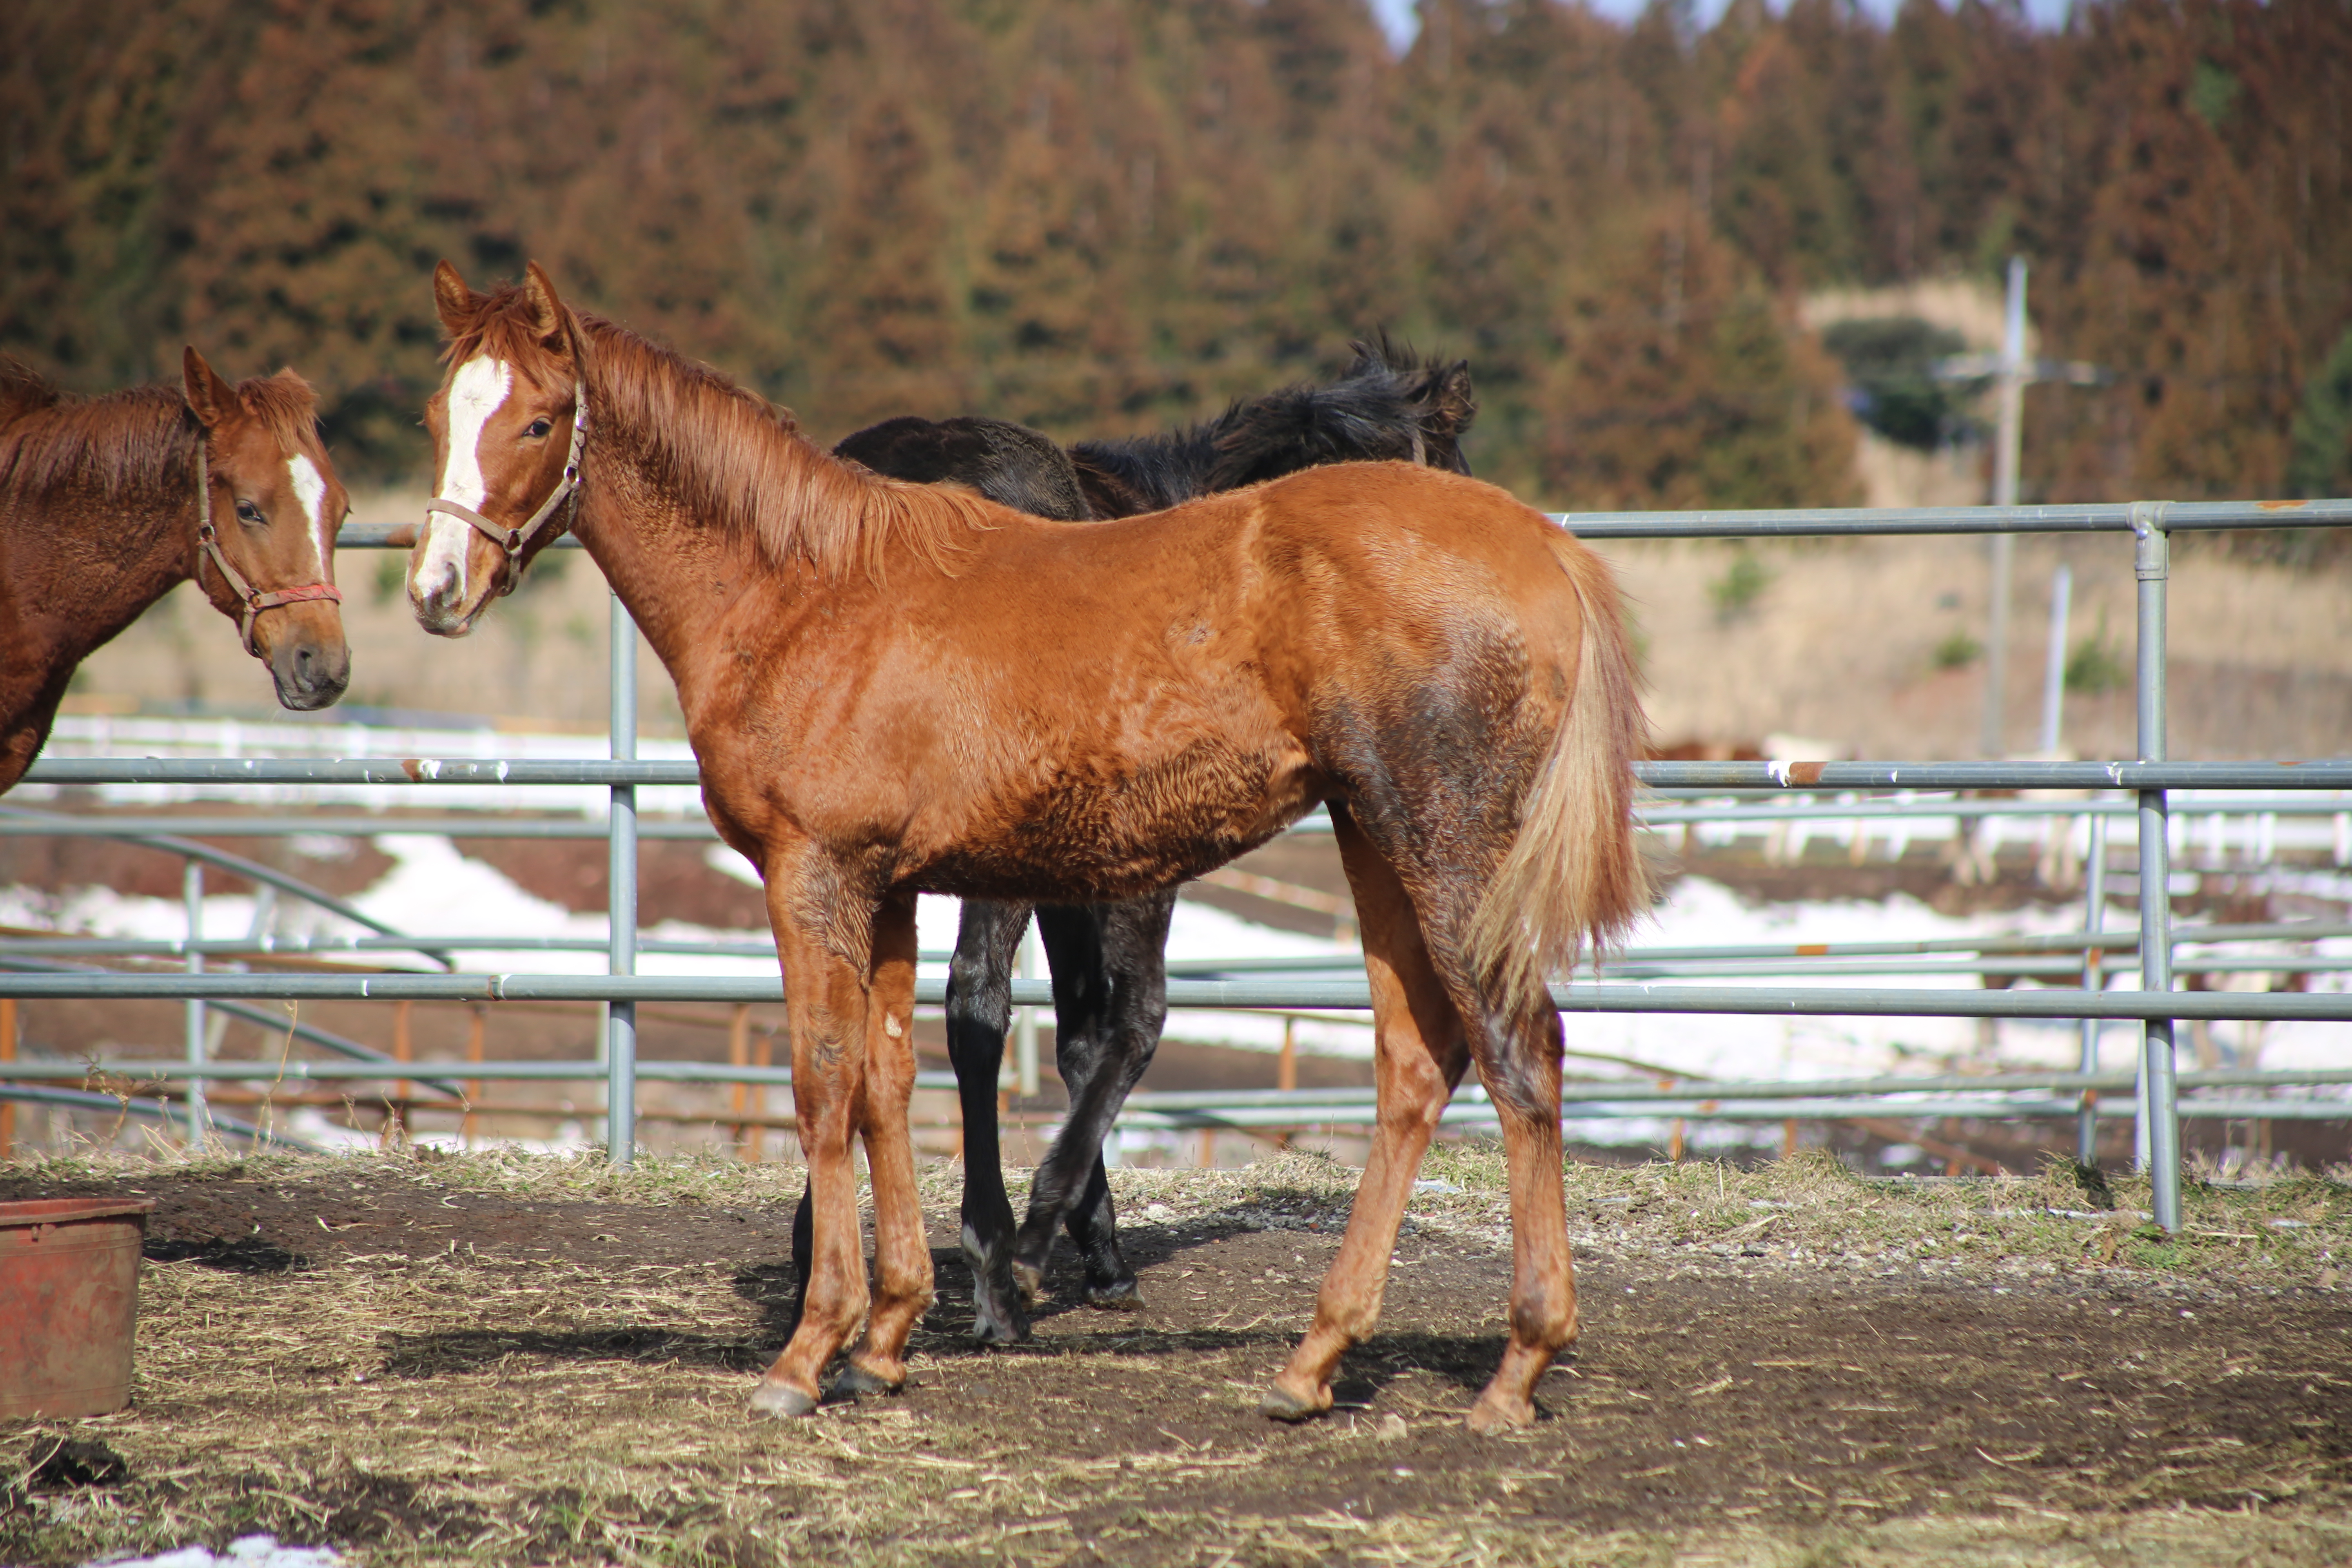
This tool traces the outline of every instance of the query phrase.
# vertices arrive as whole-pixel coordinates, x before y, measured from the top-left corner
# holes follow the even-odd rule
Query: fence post
[[[1034,1005],[1024,1005],[1015,1012],[1014,1071],[1016,1092],[1024,1099],[1033,1099],[1041,1093],[1037,1009]],[[1034,917],[1024,931],[1017,953],[1016,974],[1024,980],[1036,978],[1040,968],[1038,926]]]
[[[1997,430],[1994,460],[1993,505],[2007,508],[2016,507],[2021,439],[2021,392],[2031,374],[2024,358],[2026,269],[2022,257],[2012,256],[2008,262],[2004,341],[1997,380]],[[1986,758],[1998,759],[2006,754],[2004,712],[2011,596],[2015,536],[2005,531],[1991,536],[1986,667],[1986,691],[1980,747]]]
[[[16,1059],[18,1024],[16,1001],[13,998],[0,999],[0,1071]],[[0,1163],[12,1159],[15,1136],[15,1101],[0,1101]]]
[[[739,1003],[732,1011],[729,1033],[729,1059],[731,1066],[740,1068],[748,1066],[750,1058],[750,1005]],[[738,1161],[747,1158],[746,1136],[748,1124],[740,1119],[747,1110],[749,1085],[740,1078],[730,1086],[730,1107],[738,1115],[732,1130]]]
[[[200,973],[205,968],[205,959],[197,944],[202,941],[204,876],[202,864],[190,858],[184,866],[184,897],[188,944],[184,966],[189,974]],[[193,1156],[202,1151],[207,1110],[204,1079],[192,1076],[187,1081],[184,1105],[186,1119],[188,1152]],[[185,1060],[192,1066],[201,1066],[206,1058],[206,1009],[202,1000],[192,1000],[185,1004]]]
[[[2134,502],[2131,509],[2137,599],[2137,700],[2139,757],[2144,762],[2166,761],[2167,633],[2168,561],[2165,502]],[[2154,1222],[2169,1233],[2179,1229],[2179,1136],[2176,1103],[2174,1021],[2151,1019],[2145,1026],[2140,1066],[2147,1165],[2152,1184]],[[2153,992],[2172,989],[2168,881],[2168,799],[2165,790],[2138,791],[2140,954],[2142,988]]]
[[[2103,813],[2093,813],[2089,818],[2089,843],[2086,871],[2085,931],[2095,935],[2104,930],[2107,819]],[[2086,1167],[2096,1165],[2096,1090],[2084,1089],[2078,1117],[2078,1163]],[[2085,1017],[2081,1023],[2080,1072],[2090,1074],[2097,1072],[2101,1019]],[[2103,949],[2095,945],[2084,950],[2083,984],[2086,992],[2103,990]]]
[[[637,824],[634,785],[613,784],[609,810],[609,973],[617,976],[634,973],[637,922]],[[633,1162],[635,1117],[635,1008],[631,1001],[608,1003],[607,1040],[608,1101],[607,1119],[608,1158],[613,1166],[626,1167]],[[636,631],[629,613],[616,594],[611,598],[610,751],[614,761],[636,760]]]

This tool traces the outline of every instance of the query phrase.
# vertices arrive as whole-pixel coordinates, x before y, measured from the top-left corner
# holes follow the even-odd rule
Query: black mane
[[[1416,460],[1465,474],[1470,470],[1459,447],[1477,411],[1465,361],[1420,360],[1381,334],[1352,344],[1356,358],[1338,380],[1323,385],[1296,384],[1247,402],[1236,402],[1213,419],[1161,435],[1077,443],[1069,451],[1097,516],[1120,516],[1163,509],[1205,494],[1264,481],[1320,464],[1355,460]]]
[[[1005,421],[967,416],[935,422],[915,417],[894,418],[858,431],[835,447],[835,454],[896,479],[966,484],[992,500],[1039,516],[1071,521],[1119,518],[1165,509],[1210,493],[1267,480],[1320,464],[1398,458],[1468,474],[1460,444],[1477,409],[1466,361],[1421,360],[1380,334],[1352,345],[1356,358],[1339,379],[1324,385],[1298,384],[1232,406],[1214,418],[1164,434],[1079,443],[1066,451],[1042,433]]]

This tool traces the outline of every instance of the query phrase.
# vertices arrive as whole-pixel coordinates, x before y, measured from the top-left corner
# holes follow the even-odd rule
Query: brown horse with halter
[[[719,833],[761,868],[791,1018],[794,1101],[814,1195],[814,1255],[801,1324],[752,1396],[759,1410],[813,1413],[825,1366],[866,1321],[839,1387],[895,1389],[933,1282],[908,1131],[918,891],[1055,902],[1130,899],[1198,875],[1269,839],[1319,802],[1328,805],[1362,928],[1377,1033],[1378,1124],[1351,1218],[1308,1332],[1265,1399],[1268,1414],[1295,1420],[1328,1409],[1338,1358],[1371,1331],[1412,1178],[1454,1087],[1474,1064],[1495,1103],[1507,1143],[1516,1250],[1507,1348],[1469,1418],[1482,1431],[1531,1421],[1535,1384],[1578,1326],[1564,1215],[1559,1109],[1561,1026],[1542,982],[1646,910],[1646,878],[1632,836],[1633,768],[1645,732],[1615,587],[1604,565],[1566,533],[1491,485],[1405,463],[1339,464],[1118,522],[1050,523],[961,491],[884,479],[827,457],[761,400],[611,323],[571,311],[536,265],[525,284],[478,296],[444,262],[434,279],[450,368],[427,409],[442,492],[411,558],[411,601],[426,629],[459,636],[562,525],[578,533],[673,676]],[[866,1142],[876,1216],[872,1289],[861,1259],[852,1139]]]
[[[317,432],[312,389],[290,371],[228,385],[192,346],[185,350],[182,387],[150,386],[88,399],[65,395],[23,364],[0,357],[0,790],[14,785],[42,747],[75,668],[177,584],[193,576],[221,613],[238,624],[245,649],[268,666],[283,706],[306,710],[331,705],[343,693],[351,668],[332,574],[333,541],[349,502]]]

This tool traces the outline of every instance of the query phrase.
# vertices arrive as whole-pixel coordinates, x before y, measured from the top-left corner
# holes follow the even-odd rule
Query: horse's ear
[[[551,279],[535,260],[527,265],[524,289],[526,300],[532,313],[533,323],[545,347],[561,352],[567,348],[565,323],[567,312]]]
[[[1442,372],[1430,400],[1432,409],[1430,426],[1455,438],[1466,432],[1477,415],[1477,402],[1467,361],[1456,361]]]
[[[454,337],[472,322],[478,308],[478,299],[447,259],[436,263],[433,279],[436,310],[445,330]]]
[[[184,393],[187,405],[207,430],[215,428],[238,407],[235,389],[216,374],[193,344],[184,348]]]
[[[1355,358],[1341,379],[1357,379],[1383,373],[1402,374],[1413,368],[1413,356],[1409,345],[1400,345],[1385,325],[1378,325],[1366,337],[1351,340],[1349,346]]]

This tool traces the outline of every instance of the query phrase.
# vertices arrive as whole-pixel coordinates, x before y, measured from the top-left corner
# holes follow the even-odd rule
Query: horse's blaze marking
[[[314,564],[318,580],[324,581],[330,548],[324,517],[325,480],[308,455],[296,454],[287,461],[291,486],[308,518],[314,549]]]
[[[505,401],[512,385],[512,373],[507,363],[479,355],[460,367],[451,382],[447,403],[448,446],[445,467],[436,491],[438,499],[451,500],[479,512],[487,497],[478,446],[484,426]],[[419,599],[429,599],[448,584],[461,601],[467,588],[467,550],[475,531],[459,519],[435,512],[427,522],[427,547],[416,573],[413,589]]]
[[[903,1031],[895,1015],[886,1012],[884,1018],[885,1032],[893,1039],[902,1037]]]

